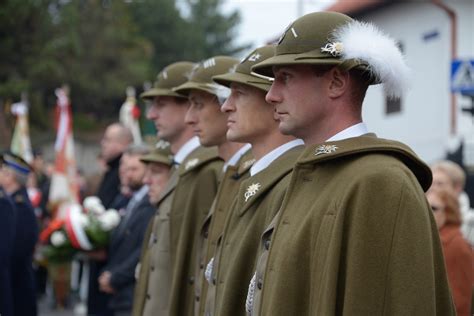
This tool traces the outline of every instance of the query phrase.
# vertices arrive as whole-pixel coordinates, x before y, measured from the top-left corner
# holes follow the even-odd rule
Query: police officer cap
[[[144,92],[139,96],[143,99],[147,99],[151,100],[158,96],[167,96],[183,98],[183,96],[173,91],[172,89],[186,82],[190,73],[195,65],[195,63],[184,61],[171,64],[164,68],[158,75],[153,87],[147,91]]]
[[[232,71],[239,61],[234,58],[226,56],[216,56],[203,61],[196,65],[191,74],[188,81],[180,86],[174,89],[174,91],[183,95],[187,96],[192,89],[203,91],[220,97],[226,97],[221,95],[228,89],[215,83],[211,77]]]
[[[8,152],[4,152],[0,157],[0,160],[3,166],[7,167],[16,172],[20,174],[28,174],[32,169],[31,167],[24,159],[17,155],[11,152],[7,151]]]
[[[253,51],[240,62],[235,69],[235,71],[213,77],[213,80],[219,84],[229,87],[232,82],[240,83],[255,87],[268,92],[274,79],[270,77],[261,75],[251,71],[252,66],[274,56],[275,46],[271,45],[267,45],[256,49]]]
[[[170,143],[163,140],[159,140],[156,145],[154,150],[150,153],[141,157],[140,160],[141,161],[148,164],[149,163],[159,163],[167,165],[171,167],[173,160],[173,155],[172,155]]]
[[[275,56],[255,65],[252,70],[262,75],[273,76],[272,67],[279,66],[300,64],[315,65],[333,65],[345,70],[358,69],[365,75],[369,84],[383,83],[387,96],[400,96],[408,86],[409,69],[399,48],[397,42],[381,31],[373,24],[357,21],[346,15],[334,12],[315,12],[303,16],[291,23],[280,38],[276,47]]]

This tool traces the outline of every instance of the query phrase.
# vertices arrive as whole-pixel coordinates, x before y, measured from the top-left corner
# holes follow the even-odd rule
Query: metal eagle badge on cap
[[[332,43],[328,43],[323,47],[321,47],[321,52],[329,53],[330,54],[334,57],[337,57],[342,55],[344,48],[344,47],[343,43],[339,42],[336,42]]]
[[[155,148],[160,149],[165,149],[169,147],[170,147],[170,143],[166,141],[162,140],[160,140],[156,143]]]
[[[192,168],[198,164],[199,160],[198,158],[193,158],[195,159],[192,159],[186,162],[185,169],[186,170],[190,169],[191,168]]]
[[[260,189],[261,185],[260,183],[255,183],[248,186],[247,190],[244,195],[245,199],[245,202],[247,202],[249,198],[255,195],[259,189]]]
[[[321,145],[317,147],[315,151],[315,155],[328,154],[336,151],[339,148],[335,145]]]

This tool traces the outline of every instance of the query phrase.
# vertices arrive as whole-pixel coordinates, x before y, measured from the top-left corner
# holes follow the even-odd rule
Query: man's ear
[[[342,70],[337,67],[333,67],[332,69],[328,71],[327,75],[329,80],[328,91],[328,96],[331,98],[338,98],[345,94],[348,90],[350,85],[350,77],[349,72]]]

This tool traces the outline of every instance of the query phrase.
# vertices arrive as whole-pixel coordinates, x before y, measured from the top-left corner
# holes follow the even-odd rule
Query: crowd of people
[[[474,213],[464,192],[465,174],[456,163],[444,161],[428,166],[407,146],[402,143],[377,137],[362,120],[362,104],[369,85],[383,84],[388,95],[400,96],[406,83],[406,65],[396,43],[373,26],[356,21],[345,15],[332,12],[317,12],[298,18],[286,29],[277,44],[257,48],[241,61],[225,56],[215,56],[198,63],[178,60],[161,70],[152,88],[140,96],[149,103],[147,118],[155,124],[159,141],[152,148],[134,144],[132,134],[122,123],[108,125],[101,142],[105,171],[95,194],[105,207],[119,210],[122,220],[112,233],[108,247],[84,252],[88,283],[87,314],[108,316],[217,315],[471,315],[474,287]],[[13,153],[2,155],[0,203],[4,219],[2,223],[0,315],[35,315],[32,258],[38,232],[34,212],[26,192],[26,180],[31,167]],[[357,37],[363,35],[374,45],[358,46]]]

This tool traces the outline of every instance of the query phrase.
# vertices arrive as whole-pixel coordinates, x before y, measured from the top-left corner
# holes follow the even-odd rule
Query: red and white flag
[[[29,132],[28,111],[28,107],[27,103],[25,99],[20,102],[13,104],[11,109],[12,113],[16,116],[16,122],[14,131],[11,142],[10,148],[11,152],[16,154],[21,157],[27,162],[30,163],[33,161],[33,157],[31,144]]]
[[[133,137],[134,144],[141,144],[142,140],[139,121],[141,113],[140,114],[140,109],[137,104],[135,94],[135,89],[132,87],[127,87],[126,92],[127,96],[126,100],[121,107],[119,114],[119,119],[121,123],[125,126],[130,129]]]
[[[61,88],[54,91],[57,97],[56,120],[57,135],[55,145],[55,164],[50,186],[49,199],[49,203],[53,210],[53,217],[60,218],[66,218],[65,210],[70,203],[79,203],[79,188],[77,180],[77,169],[74,151],[74,143],[72,125],[72,117],[69,98],[67,93],[66,88]]]

